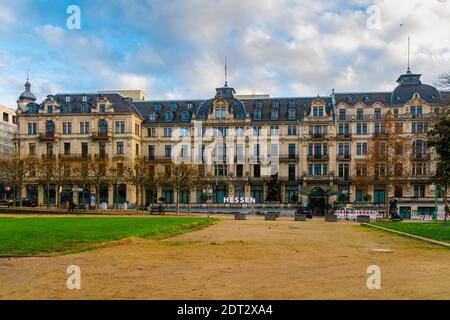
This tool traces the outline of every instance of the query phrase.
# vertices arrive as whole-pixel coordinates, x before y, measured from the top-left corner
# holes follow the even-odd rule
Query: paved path
[[[0,298],[75,299],[95,298],[104,299],[286,299],[450,299],[450,250],[418,241],[364,228],[353,222],[325,223],[320,219],[304,222],[295,222],[285,218],[276,222],[267,222],[258,217],[245,221],[235,221],[226,216],[217,224],[205,229],[162,241],[135,240],[122,245],[74,255],[46,258],[0,259]],[[66,287],[66,267],[74,264],[80,266],[82,275],[81,290],[70,291]],[[382,290],[368,290],[366,286],[366,270],[369,265],[381,266],[382,276]],[[375,252],[369,249],[390,249],[394,252]]]

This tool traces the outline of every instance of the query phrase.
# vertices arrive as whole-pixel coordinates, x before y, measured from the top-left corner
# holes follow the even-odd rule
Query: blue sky
[[[338,91],[381,91],[394,89],[396,77],[406,69],[407,37],[411,35],[411,51],[412,71],[423,73],[423,82],[432,83],[439,74],[450,70],[450,2],[445,0],[414,1],[408,0],[371,1],[307,0],[137,0],[86,1],[0,0],[0,104],[14,107],[17,96],[22,92],[28,67],[30,71],[32,90],[41,101],[47,94],[120,89],[144,89],[153,99],[190,98],[209,98],[224,81],[224,59],[228,57],[229,82],[241,95],[252,92],[269,93],[273,96],[308,96],[330,93],[333,87]],[[67,15],[66,10],[69,5],[78,5],[81,10],[81,30],[69,30],[66,26]],[[369,28],[366,23],[371,16],[365,10],[374,4],[380,13],[378,28]]]

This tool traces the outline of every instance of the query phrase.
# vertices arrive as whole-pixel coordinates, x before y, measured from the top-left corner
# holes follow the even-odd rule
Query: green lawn
[[[149,218],[117,217],[94,218],[82,217],[68,217],[58,218],[0,218],[0,255],[31,255],[57,253],[58,254],[78,252],[98,247],[100,243],[132,237],[140,237],[152,239],[161,239],[188,232],[214,223],[215,219],[186,217],[174,218],[167,217]]]
[[[399,223],[391,222],[377,222],[372,224],[382,227],[391,229],[427,238],[450,243],[450,222],[448,226],[445,226],[441,223],[413,223],[403,222]]]

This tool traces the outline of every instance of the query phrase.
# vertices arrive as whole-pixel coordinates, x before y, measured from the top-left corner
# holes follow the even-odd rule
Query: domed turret
[[[18,96],[17,105],[18,103],[19,110],[23,111],[23,112],[27,110],[27,106],[31,103],[35,103],[36,99],[36,97],[31,91],[31,85],[28,78],[24,86],[25,87],[25,91],[21,93],[19,97]]]
[[[409,68],[408,68],[407,72],[399,77],[397,81],[398,85],[393,92],[391,96],[391,104],[403,104],[407,102],[413,98],[414,94],[419,94],[420,98],[428,103],[441,103],[441,96],[438,90],[434,87],[426,84],[422,84],[421,79],[420,81],[421,74],[415,74],[411,72]]]

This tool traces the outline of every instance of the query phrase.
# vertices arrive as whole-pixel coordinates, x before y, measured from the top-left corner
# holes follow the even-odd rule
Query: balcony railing
[[[323,155],[324,154],[320,155],[308,155],[307,159],[309,160],[307,161],[327,161],[329,160],[329,156],[327,155]]]
[[[105,161],[109,159],[109,156],[105,153],[96,153],[98,154],[94,154],[94,160],[103,161]]]
[[[108,140],[110,138],[110,134],[107,132],[92,132],[91,134],[91,138],[95,140]]]
[[[144,161],[147,162],[168,162],[172,161],[172,157],[170,156],[159,156],[151,155],[149,156],[144,156]]]
[[[412,155],[412,159],[415,160],[420,160],[418,161],[422,160],[427,161],[425,160],[430,160],[430,158],[431,158],[429,153],[413,153]]]
[[[73,154],[70,153],[66,154],[59,154],[58,158],[61,160],[65,161],[74,160],[88,160],[91,158],[89,154]]]
[[[54,140],[56,138],[56,134],[53,132],[47,132],[43,133],[39,133],[39,139],[42,140]]]
[[[295,161],[299,159],[297,158],[299,158],[297,154],[281,154],[283,155],[279,155],[279,160],[282,161]]]
[[[313,133],[311,134],[310,132],[310,138],[313,139],[325,139],[327,134],[328,133]]]
[[[350,154],[346,154],[342,155],[337,155],[337,160],[340,161],[347,161],[351,160],[351,158]]]
[[[338,138],[336,139],[350,139],[352,138],[352,134],[350,133],[338,133],[336,137]]]

